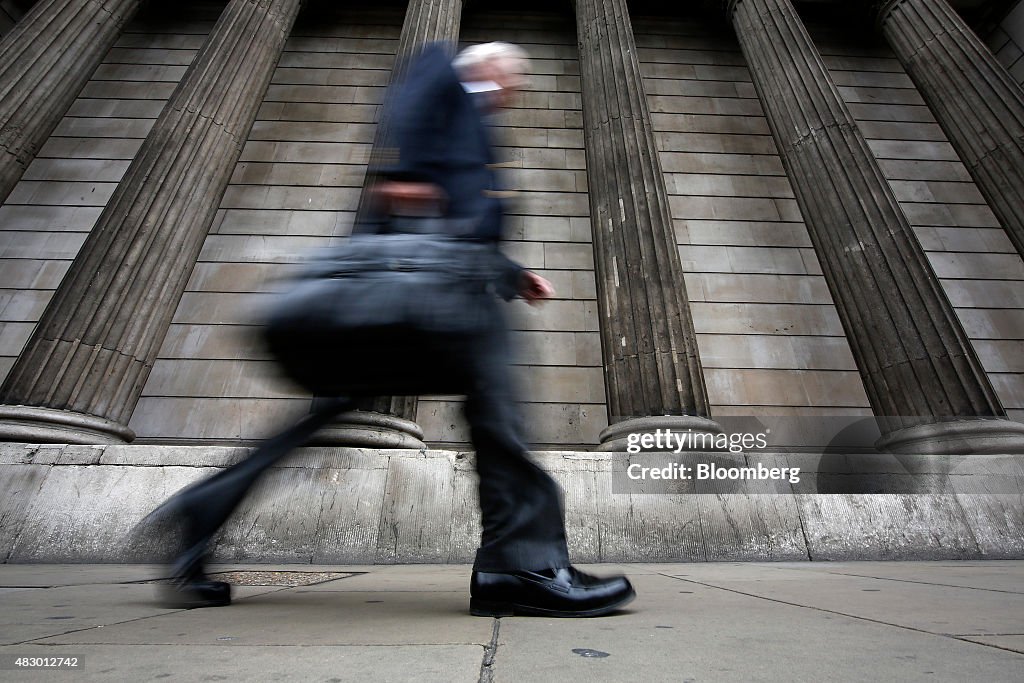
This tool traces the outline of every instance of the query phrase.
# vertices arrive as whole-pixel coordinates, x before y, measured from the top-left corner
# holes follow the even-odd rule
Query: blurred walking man
[[[509,375],[509,336],[496,297],[487,297],[487,330],[446,350],[467,392],[465,411],[475,449],[483,532],[471,579],[471,613],[481,616],[536,615],[569,617],[607,614],[633,599],[635,592],[626,577],[596,578],[574,569],[568,557],[561,492],[554,480],[532,462],[518,432],[518,418]],[[371,190],[381,216],[441,214],[446,227],[456,226],[459,237],[492,245],[496,253],[502,227],[502,213],[486,116],[509,103],[515,92],[526,84],[527,60],[523,50],[501,42],[468,47],[451,62],[441,46],[428,46],[412,64],[389,105],[387,116],[388,161],[372,171],[378,178]],[[303,421],[259,446],[250,458],[181,493],[164,506],[187,523],[185,549],[174,563],[175,584],[169,602],[184,606],[210,606],[230,603],[230,586],[207,579],[203,568],[211,538],[262,472],[340,412],[353,406],[347,398],[323,402]],[[507,300],[519,295],[533,305],[555,294],[550,282],[501,256],[493,290]],[[400,230],[400,222],[384,219],[377,228],[383,231]]]

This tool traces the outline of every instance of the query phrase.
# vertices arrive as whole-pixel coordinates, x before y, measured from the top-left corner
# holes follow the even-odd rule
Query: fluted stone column
[[[396,64],[397,71],[392,75],[392,82],[402,75],[401,69],[409,58],[414,55],[419,48],[431,42],[447,42],[453,45],[457,43],[460,31],[463,0],[410,0],[406,13],[399,42]]]
[[[6,199],[28,166],[139,7],[141,0],[40,0],[0,42],[0,204]]]
[[[1021,450],[1024,425],[1006,420],[1003,408],[909,224],[806,31],[790,0],[727,0],[727,6],[759,96],[847,336],[874,413],[880,418],[884,436],[878,446],[896,451],[958,453]]]
[[[418,408],[418,396],[389,397],[385,396],[363,402],[358,410],[344,415],[317,434],[313,440],[316,444],[387,448],[424,448],[422,428],[415,422]],[[410,0],[403,23],[394,69],[390,79],[391,84],[400,81],[409,61],[424,44],[443,40],[454,46],[458,40],[463,0]],[[382,157],[383,143],[386,135],[382,121],[378,127],[370,157],[370,169],[376,166]],[[366,210],[365,196],[360,199],[359,216]]]
[[[34,333],[0,391],[0,439],[40,442],[97,443],[131,440],[134,435],[126,426],[135,408],[261,102],[300,5],[300,0],[232,0],[155,124],[44,313]]]
[[[624,450],[627,433],[666,428],[718,434],[722,429],[710,419],[706,390],[662,171],[642,79],[626,0],[575,0],[584,120],[584,131],[601,334],[610,426],[601,435],[601,450]]]
[[[879,23],[886,38],[917,87],[1019,253],[1024,254],[1024,92],[991,52],[946,0],[890,0],[874,3]]]

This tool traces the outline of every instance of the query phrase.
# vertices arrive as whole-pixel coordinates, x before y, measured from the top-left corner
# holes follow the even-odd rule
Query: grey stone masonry
[[[415,422],[418,409],[418,398],[413,396],[394,397],[384,396],[360,403],[361,412],[344,416],[314,437],[317,444],[337,444],[391,448],[424,448],[422,430]],[[463,0],[410,0],[401,31],[394,71],[389,79],[393,84],[400,79],[409,59],[425,44],[442,40],[454,45],[459,37]],[[385,135],[382,126],[377,130],[371,156],[371,167],[379,163],[384,152],[382,146]]]
[[[587,170],[595,256],[599,314],[610,427],[602,434],[603,447],[615,448],[638,419],[666,416],[709,417],[706,390],[670,213],[668,198],[638,60],[638,54],[625,0],[577,0],[576,5]],[[644,431],[656,425],[646,420],[636,431]],[[715,424],[705,419],[707,429],[715,432]]]
[[[79,443],[128,440],[134,437],[126,425],[134,409],[201,248],[298,11],[301,0],[232,0],[226,7],[212,33],[165,108],[86,241],[0,391],[0,437]]]
[[[1024,254],[1024,91],[976,34],[945,0],[891,0],[875,4],[883,33],[920,92],[1019,253]]]
[[[908,222],[790,0],[729,0],[726,4],[771,129],[845,331],[873,411],[883,420],[883,441],[878,445],[898,449],[941,448],[943,430],[949,428],[949,451],[966,452],[991,448],[1019,449],[1024,426],[999,418],[970,427],[979,432],[973,446],[962,438],[963,419],[1006,417],[1003,408]]]
[[[762,480],[647,481],[647,492],[623,484],[626,459],[618,454],[536,450],[530,456],[563,490],[571,558],[575,562],[842,561],[876,559],[1024,559],[1024,537],[1020,532],[1024,509],[1024,459],[1012,456],[874,456],[868,477],[839,474],[818,453],[685,453],[680,459],[689,466],[712,462],[721,468],[754,467],[799,469],[799,482]],[[289,459],[268,470],[264,479],[226,524],[214,551],[213,561],[397,564],[472,562],[481,536],[474,454],[460,451],[315,448],[298,449]],[[0,444],[0,559],[8,563],[56,563],[155,562],[165,558],[174,535],[159,535],[160,527],[136,526],[149,511],[176,491],[240,461],[251,452],[246,448],[207,446]],[[415,624],[422,638],[422,623],[401,610],[395,618]],[[601,676],[594,681],[640,679]],[[339,623],[333,610],[327,613],[332,627]],[[6,594],[5,617],[12,596]]]
[[[0,204],[6,199],[31,161],[70,106],[99,63],[139,8],[140,0],[42,0],[5,35],[0,43]]]

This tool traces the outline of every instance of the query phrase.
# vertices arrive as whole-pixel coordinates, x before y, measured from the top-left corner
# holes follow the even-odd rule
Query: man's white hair
[[[519,46],[505,42],[489,42],[469,46],[458,53],[452,63],[455,70],[462,76],[473,70],[476,66],[493,61],[511,61],[510,69],[518,73],[527,74],[529,54]]]

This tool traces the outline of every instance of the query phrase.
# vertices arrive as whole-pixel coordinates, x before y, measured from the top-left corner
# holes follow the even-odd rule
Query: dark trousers
[[[487,333],[457,342],[445,348],[454,372],[460,373],[467,391],[465,412],[476,454],[483,536],[473,568],[481,571],[534,570],[569,566],[561,492],[557,483],[531,460],[520,437],[519,422],[508,365],[510,354],[508,334],[495,302],[493,310],[494,322]],[[175,566],[180,574],[201,568],[210,540],[266,470],[309,439],[320,428],[327,425],[335,416],[353,408],[356,401],[346,398],[316,399],[310,414],[258,446],[248,458],[187,489],[177,496],[187,516],[186,545]]]
[[[569,566],[561,491],[555,481],[531,460],[521,439],[519,417],[509,370],[511,354],[507,329],[495,304],[494,321],[488,334],[468,342],[465,349],[458,349],[468,375],[465,411],[476,453],[482,525],[481,546],[477,552],[474,568],[481,571],[532,570]]]

